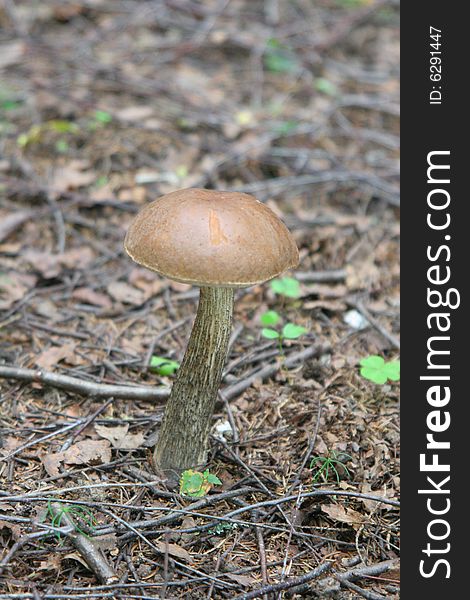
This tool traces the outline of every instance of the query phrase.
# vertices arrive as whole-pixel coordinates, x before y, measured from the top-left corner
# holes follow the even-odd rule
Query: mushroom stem
[[[181,470],[195,467],[206,462],[208,439],[213,411],[217,396],[227,352],[231,331],[234,296],[234,290],[230,288],[201,287],[197,313],[186,351],[168,400],[154,455],[155,464],[165,472],[174,470],[178,475]]]

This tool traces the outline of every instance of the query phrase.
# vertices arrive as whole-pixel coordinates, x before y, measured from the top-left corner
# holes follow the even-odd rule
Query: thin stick
[[[325,563],[303,576],[293,578],[283,582],[271,585],[263,586],[256,589],[251,592],[242,594],[235,597],[233,600],[252,600],[266,594],[277,592],[298,586],[306,583],[318,577],[328,570],[332,568],[332,563]]]

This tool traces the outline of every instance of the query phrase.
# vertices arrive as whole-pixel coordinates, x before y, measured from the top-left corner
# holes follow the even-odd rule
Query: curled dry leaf
[[[41,353],[35,360],[35,364],[40,368],[48,370],[62,360],[73,360],[76,344],[74,341],[61,346],[55,347],[51,347]]]
[[[114,449],[129,450],[133,450],[142,447],[144,440],[144,434],[140,432],[134,434],[128,432],[129,426],[128,424],[110,427],[96,424],[94,427],[99,436],[109,441]]]
[[[26,210],[22,210],[6,213],[0,211],[0,241],[7,239],[10,235],[26,221],[34,215],[34,211]]]
[[[105,464],[111,461],[111,448],[109,442],[106,440],[84,440],[70,446],[63,454],[63,462],[66,464],[85,464],[90,465]]]
[[[81,287],[74,290],[72,294],[73,298],[87,304],[104,308],[109,310],[112,306],[112,303],[107,295],[97,292],[90,288],[85,287]]]
[[[24,252],[23,257],[31,266],[33,269],[41,274],[43,278],[50,279],[59,276],[63,268],[72,269],[86,269],[95,258],[94,252],[87,245],[82,247],[74,248],[62,254],[53,254],[46,252],[40,252],[31,249]]]
[[[86,465],[108,464],[111,459],[111,447],[109,441],[105,440],[85,440],[71,445],[66,451],[57,453],[44,454],[39,456],[42,463],[46,471],[51,477],[59,474],[59,468],[61,461],[65,464]]]
[[[321,510],[333,519],[340,522],[350,524],[355,528],[360,525],[367,521],[366,517],[360,513],[352,509],[343,507],[344,506],[332,504],[330,505],[321,505]]]
[[[0,274],[0,310],[7,310],[16,302],[22,299],[28,291],[30,289],[34,286],[37,280],[36,276],[18,273],[12,271],[10,272]]]
[[[114,281],[107,286],[107,290],[110,296],[116,301],[137,306],[141,305],[145,300],[145,294],[140,290],[122,281]]]
[[[96,180],[96,173],[84,170],[88,167],[88,162],[81,160],[73,160],[63,167],[59,168],[54,172],[50,186],[51,189],[57,197],[64,192],[89,185]]]
[[[158,550],[164,555],[167,551],[170,556],[173,556],[188,563],[192,563],[192,557],[190,553],[180,546],[176,544],[172,543],[167,544],[163,541],[156,541],[154,543]]]

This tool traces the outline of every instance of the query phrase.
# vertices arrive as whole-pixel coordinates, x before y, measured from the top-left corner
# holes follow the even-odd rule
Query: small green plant
[[[296,72],[299,68],[299,62],[294,53],[290,49],[274,38],[268,40],[264,57],[264,64],[267,70],[274,73],[287,73]]]
[[[89,537],[87,533],[75,521],[75,519],[82,521],[87,525],[89,529],[93,531],[95,528],[96,520],[91,510],[83,506],[71,504],[72,505],[61,504],[60,510],[54,510],[51,503],[55,500],[49,499],[47,506],[47,512],[51,519],[52,526],[60,528],[64,514],[68,515],[73,523],[76,531],[84,536]],[[54,532],[59,540],[61,536],[61,532]]]
[[[57,119],[53,119],[40,124],[32,125],[27,132],[21,133],[17,138],[17,144],[21,149],[41,142],[44,137],[47,133],[67,135],[76,135],[80,130],[79,126],[75,123],[71,121]],[[67,144],[67,150],[68,148],[67,141],[60,138],[56,143],[56,149],[60,152],[60,142],[62,145]],[[59,148],[57,148],[57,144],[59,144]]]
[[[152,356],[150,364],[150,369],[155,372],[162,376],[166,376],[173,375],[180,365],[180,363],[176,361],[168,359],[158,356]]]
[[[282,295],[291,298],[298,298],[301,294],[299,282],[295,279],[290,277],[281,277],[283,278],[278,278],[271,281],[271,288],[275,294]]]
[[[338,92],[337,88],[334,83],[327,79],[319,77],[315,79],[314,86],[317,91],[326,95],[333,97],[337,96]]]
[[[214,527],[208,530],[208,533],[214,535],[219,535],[227,531],[232,531],[238,529],[239,525],[237,523],[225,522],[220,522]]]
[[[284,339],[295,339],[301,336],[308,331],[305,327],[292,323],[286,323],[280,331],[272,328],[280,323],[281,317],[275,310],[270,310],[261,315],[260,320],[262,324],[269,327],[264,327],[261,332],[262,336],[268,339],[274,339],[278,340],[281,354],[282,354],[282,343]]]
[[[351,476],[344,462],[348,459],[352,460],[352,457],[348,454],[342,452],[338,454],[334,451],[329,452],[327,456],[317,456],[313,458],[310,464],[310,468],[315,469],[315,473],[311,482],[314,484],[321,478],[326,483],[328,482],[331,471],[333,473],[338,484],[339,484],[341,478],[337,468],[337,466],[344,470],[348,477]]]
[[[380,356],[372,355],[361,359],[360,364],[361,368],[360,373],[364,378],[377,384],[385,384],[388,380],[395,381],[400,381],[400,360],[394,360],[387,362]]]
[[[202,473],[191,469],[183,471],[180,481],[180,491],[181,495],[197,498],[205,496],[214,485],[222,485],[221,480],[215,475],[206,470]]]
[[[101,124],[105,125],[111,122],[112,120],[112,115],[109,113],[105,111],[101,110],[96,110],[94,113],[93,117],[95,121]]]

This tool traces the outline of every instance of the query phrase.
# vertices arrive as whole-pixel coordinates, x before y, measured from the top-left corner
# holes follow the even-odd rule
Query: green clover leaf
[[[280,320],[280,316],[277,312],[273,310],[270,310],[261,315],[260,320],[263,325],[268,326],[276,325],[279,321]]]
[[[360,363],[361,368],[360,371],[361,375],[366,379],[378,384],[385,384],[387,380],[398,381],[400,378],[400,361],[391,361],[387,363],[385,361],[382,357],[375,355],[371,355],[361,360]]]
[[[268,328],[263,328],[261,332],[263,337],[267,338],[268,339],[278,339],[280,336],[278,332],[272,329]]]
[[[298,298],[300,295],[300,285],[298,281],[293,278],[289,277],[274,279],[271,283],[271,287],[274,293],[286,296],[292,298]]]
[[[283,327],[282,332],[282,336],[287,339],[295,339],[306,333],[307,329],[305,327],[292,323],[288,323]]]

